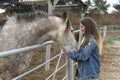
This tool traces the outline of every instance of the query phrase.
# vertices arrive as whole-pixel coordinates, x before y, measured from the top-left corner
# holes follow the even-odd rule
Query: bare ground
[[[100,80],[120,80],[120,67],[119,69],[120,65],[120,41],[114,41],[113,43],[109,44],[108,43],[105,47],[104,45],[104,51],[103,52],[104,54],[101,59],[101,75]]]

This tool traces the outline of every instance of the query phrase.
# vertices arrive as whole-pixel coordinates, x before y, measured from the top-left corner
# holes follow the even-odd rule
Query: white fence
[[[103,32],[106,30],[108,32],[116,32],[120,31],[120,26],[118,25],[119,26],[115,25],[117,26],[106,25],[106,26],[99,27],[99,29],[102,33]]]
[[[120,32],[120,26],[112,26],[109,25],[101,27],[98,28],[102,34],[102,38],[104,42],[105,36],[106,38],[107,33],[111,32],[115,33],[113,32]]]

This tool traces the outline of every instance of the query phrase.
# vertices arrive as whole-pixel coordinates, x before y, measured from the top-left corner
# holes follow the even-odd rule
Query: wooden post
[[[51,0],[48,0],[48,13],[51,14],[52,14],[53,10],[53,8]]]
[[[56,4],[57,4],[59,0],[54,0],[54,4],[53,7],[54,5],[53,9],[54,11]]]
[[[48,13],[51,14],[52,14],[52,13],[55,8],[55,7],[59,0],[54,0],[53,5],[51,1],[52,0],[48,0]]]

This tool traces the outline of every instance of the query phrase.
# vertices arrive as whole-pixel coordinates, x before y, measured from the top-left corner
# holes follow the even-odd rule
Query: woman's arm
[[[68,54],[67,55],[74,60],[79,60],[86,61],[93,52],[96,48],[97,50],[97,44],[95,40],[91,39],[90,40],[88,44],[88,46],[87,44],[85,48],[83,48],[83,49],[80,53],[73,51],[75,52],[68,51]]]

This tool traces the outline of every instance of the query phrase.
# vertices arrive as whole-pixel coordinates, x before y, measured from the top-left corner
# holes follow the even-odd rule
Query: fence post
[[[99,27],[100,33],[102,33],[102,30],[101,29],[103,28]]]
[[[67,79],[65,80],[74,80],[74,66],[72,58],[71,60],[67,55],[66,58],[66,64],[67,62],[66,69],[66,75],[68,75]]]
[[[54,0],[53,2],[50,0],[48,0],[48,13],[51,14],[52,14],[54,9],[55,9],[55,7],[59,0]]]
[[[51,49],[51,45],[47,45],[46,48],[46,61],[50,60],[50,55]],[[45,71],[48,71],[50,68],[50,62],[48,62],[45,66]]]
[[[51,0],[48,0],[48,13],[51,14],[52,14],[53,10],[53,8]]]
[[[107,26],[104,26],[103,38],[103,42],[104,41],[107,33]]]
[[[82,38],[82,34],[83,36],[81,29],[79,32],[79,37],[78,46],[78,50],[79,50]]]
[[[1,78],[0,76],[0,80],[4,80]]]

